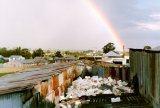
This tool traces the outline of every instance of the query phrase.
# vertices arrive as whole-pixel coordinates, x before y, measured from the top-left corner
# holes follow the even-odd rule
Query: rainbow
[[[116,49],[120,50],[118,51],[123,51],[123,48],[124,44],[120,38],[119,34],[116,32],[111,23],[107,17],[108,16],[104,16],[100,10],[92,0],[85,0],[89,6],[90,6],[92,11],[93,11],[100,21],[111,35],[114,41],[113,43],[116,45]]]

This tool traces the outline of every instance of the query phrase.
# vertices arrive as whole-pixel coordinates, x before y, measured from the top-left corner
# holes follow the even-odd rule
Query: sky
[[[29,48],[57,49],[74,50],[83,50],[90,49],[97,50],[102,49],[103,46],[110,42],[115,43],[116,48],[118,49],[119,44],[117,44],[111,33],[109,31],[99,19],[98,15],[92,7],[92,3],[97,8],[99,13],[105,18],[108,18],[108,20],[112,26],[112,30],[116,31],[118,40],[121,40],[122,44],[127,48],[142,48],[146,45],[153,47],[160,46],[160,0],[0,0],[0,47],[4,47],[13,48],[19,46]]]

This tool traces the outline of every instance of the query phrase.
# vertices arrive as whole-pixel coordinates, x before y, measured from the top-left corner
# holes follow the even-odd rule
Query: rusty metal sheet
[[[44,66],[37,68],[28,69],[23,71],[18,72],[14,74],[10,74],[2,77],[0,77],[0,94],[10,93],[24,90],[28,88],[32,88],[40,82],[42,82],[46,80],[52,79],[54,75],[55,76],[61,74],[65,69],[66,71],[66,68],[70,67],[75,64],[77,63],[65,63],[61,64],[55,63],[57,64],[52,64]]]
[[[139,86],[139,90],[142,95],[147,98],[151,101],[152,101],[153,105],[156,108],[160,108],[156,106],[160,106],[160,51],[145,50],[135,49],[130,49],[130,73],[131,80],[136,73],[138,76]]]

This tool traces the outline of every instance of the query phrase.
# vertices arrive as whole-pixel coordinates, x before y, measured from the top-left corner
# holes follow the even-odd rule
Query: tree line
[[[111,51],[114,51],[116,48],[114,44],[115,43],[110,42],[109,43],[105,45],[102,49],[103,49],[103,53],[107,53]],[[151,50],[152,49],[151,46],[147,45],[146,46],[145,45],[143,49],[146,50]]]
[[[5,57],[10,57],[12,55],[20,55],[26,58],[27,59],[38,57],[43,57],[44,55],[44,51],[40,48],[35,50],[31,53],[29,49],[28,48],[24,48],[19,47],[12,49],[3,48],[0,48],[0,55],[4,56]]]

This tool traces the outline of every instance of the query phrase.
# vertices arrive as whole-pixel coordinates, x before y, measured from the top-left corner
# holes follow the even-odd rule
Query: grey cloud
[[[113,25],[116,30],[120,34],[120,38],[124,41],[127,46],[125,47],[138,47],[143,48],[143,46],[147,44],[153,46],[151,45],[155,46],[159,44],[156,40],[160,40],[159,33],[160,35],[160,27],[159,12],[160,8],[157,4],[160,2],[157,0],[150,1],[142,0],[119,0],[121,1],[113,0],[101,0],[101,2],[97,0],[94,1],[96,2],[103,6],[103,8],[100,7],[104,12],[106,16],[108,16]],[[135,43],[139,43],[140,44],[135,44]],[[147,4],[145,3],[148,2]]]
[[[108,42],[113,41],[110,35],[106,29],[94,13],[90,10],[88,5],[86,4],[85,0],[13,0],[2,0],[0,3],[0,33],[1,41],[0,39],[1,46],[8,46],[12,47],[17,46],[21,46],[35,48],[40,47],[44,48],[63,49],[88,49],[92,48],[96,49],[100,49]],[[139,46],[141,47],[152,39],[151,45],[156,45],[157,43],[153,38],[160,38],[156,36],[160,33],[157,31],[149,31],[142,29],[137,28],[137,23],[141,23],[141,26],[147,26],[144,24],[154,24],[160,19],[156,18],[159,16],[154,16],[154,13],[156,13],[160,10],[158,6],[154,9],[151,5],[146,8],[140,8],[139,1],[141,0],[93,0],[103,13],[105,15],[109,18],[113,25],[116,30],[120,35],[122,39],[126,43],[127,47],[134,47],[135,44],[130,42],[136,42],[137,40],[141,40],[146,39],[145,42],[141,42]],[[152,18],[148,16],[153,14]],[[154,23],[151,22],[154,21]]]

